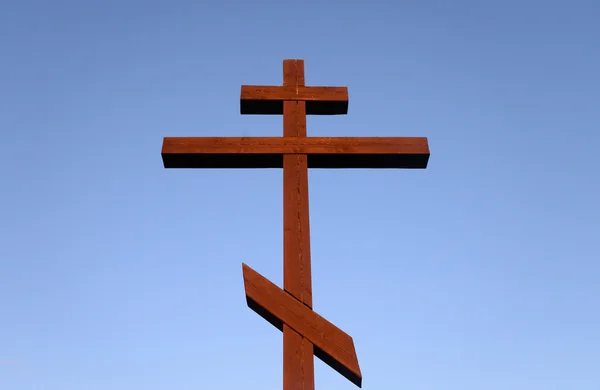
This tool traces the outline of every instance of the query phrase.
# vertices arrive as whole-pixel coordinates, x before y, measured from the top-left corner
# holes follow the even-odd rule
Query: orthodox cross
[[[429,157],[428,138],[418,137],[306,137],[306,115],[333,115],[346,114],[348,107],[348,91],[346,87],[317,87],[305,86],[303,60],[283,60],[283,86],[242,86],[240,104],[241,114],[283,115],[283,137],[166,137],[163,142],[162,157],[165,168],[283,168],[284,270],[284,285],[281,289],[245,264],[242,265],[246,297],[248,306],[277,328],[283,332],[283,390],[314,390],[314,354],[360,388],[363,381],[352,338],[344,332],[312,310],[312,301],[308,190],[308,168],[426,168]]]

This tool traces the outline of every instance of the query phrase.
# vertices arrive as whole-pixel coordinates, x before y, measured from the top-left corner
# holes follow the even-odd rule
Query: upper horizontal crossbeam
[[[295,86],[242,86],[241,90],[240,105],[240,110],[241,114],[275,115],[279,115],[283,114],[283,101],[306,101],[306,115],[343,115],[347,114],[348,108],[348,87]]]

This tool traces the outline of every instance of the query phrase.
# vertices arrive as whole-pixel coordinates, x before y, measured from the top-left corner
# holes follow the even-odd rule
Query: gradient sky
[[[282,172],[278,170],[165,170],[159,155],[163,136],[276,136],[282,133],[282,117],[240,116],[239,94],[241,84],[280,85],[283,58],[304,58],[308,85],[348,85],[350,100],[348,116],[308,118],[309,136],[428,136],[432,154],[427,170],[311,170],[310,187],[314,309],[354,337],[366,389],[447,390],[597,390],[600,386],[600,182],[598,152],[600,145],[600,3],[596,1],[301,1],[54,1],[4,0],[0,6],[0,130],[2,135],[0,209],[0,389],[10,390],[100,390],[282,389],[282,334],[245,306],[241,268],[243,261],[280,286],[282,281]],[[317,359],[316,389],[354,389],[352,384]]]

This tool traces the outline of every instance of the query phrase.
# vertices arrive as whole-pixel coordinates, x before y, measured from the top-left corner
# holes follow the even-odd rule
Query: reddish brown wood
[[[315,388],[314,379],[314,353],[312,343],[288,326],[283,323],[283,343],[284,347],[283,362],[283,390],[312,390]]]
[[[245,288],[248,305],[283,332],[283,390],[314,390],[314,356],[318,357],[360,387],[362,378],[352,338],[312,310],[312,301],[308,189],[308,168],[426,168],[430,154],[427,139],[416,137],[397,138],[381,137],[306,137],[306,115],[324,115],[347,114],[348,92],[346,87],[306,87],[304,77],[304,62],[300,60],[284,60],[284,85],[275,87],[255,86],[243,86],[240,99],[241,114],[283,114],[284,137],[203,137],[164,138],[162,156],[165,168],[283,168],[284,198],[284,285],[282,290],[244,264],[243,269]]]
[[[290,101],[323,102],[348,102],[348,91],[347,87],[328,87],[284,85],[285,86],[242,86],[241,93],[241,100],[246,104],[253,101]],[[290,61],[290,63],[299,63],[299,61]]]
[[[245,264],[242,264],[245,290],[248,306],[280,330],[284,324],[303,336],[316,347],[315,352],[318,357],[348,379],[360,387],[362,379],[361,373],[352,337],[347,334],[274,284]]]
[[[260,114],[265,115],[274,114],[283,115],[283,101],[305,101],[307,115],[342,115],[347,113],[348,107],[348,87],[332,87],[304,86],[303,60],[284,60],[284,69],[287,65],[290,71],[302,67],[301,81],[294,73],[288,82],[284,73],[284,86],[242,86],[241,90],[240,109],[241,114]]]
[[[284,290],[306,307],[312,308],[312,292],[308,196],[308,166],[306,154],[283,154],[283,173],[284,265]],[[289,323],[284,321],[283,328],[283,390],[299,389],[310,390],[314,389],[314,351],[312,343],[305,339],[305,334],[298,330],[291,329]],[[306,137],[306,101],[283,101],[283,135],[295,141]],[[283,82],[284,88],[291,88],[297,90],[304,85],[304,63],[300,60],[286,60],[283,65],[284,78]]]
[[[308,168],[426,168],[430,154],[427,138],[421,137],[166,137],[163,142],[162,157],[165,168],[283,168],[283,154],[307,154]]]
[[[423,137],[323,137],[286,136],[282,137],[165,137],[162,154],[178,154],[182,153],[193,154],[336,154],[425,154],[429,153],[427,138]],[[289,117],[296,117],[296,111],[293,107],[289,112]],[[298,126],[303,126],[306,133],[305,125],[298,119]],[[287,125],[292,129],[295,122]],[[303,112],[299,107],[298,111]],[[298,102],[289,102],[293,104]]]

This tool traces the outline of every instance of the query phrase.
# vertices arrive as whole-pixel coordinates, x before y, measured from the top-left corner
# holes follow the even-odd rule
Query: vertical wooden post
[[[308,167],[306,154],[283,155],[283,177],[284,261],[284,290],[308,307],[312,309],[312,296],[308,195]],[[313,344],[284,323],[283,328],[283,390],[314,390],[314,363]],[[283,101],[283,137],[306,137],[306,101]],[[285,60],[283,66],[283,85],[290,87],[304,86],[304,60]]]

